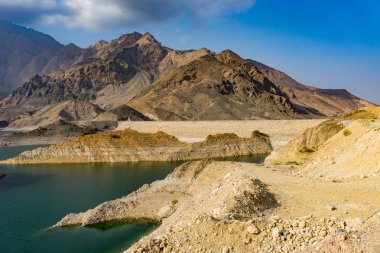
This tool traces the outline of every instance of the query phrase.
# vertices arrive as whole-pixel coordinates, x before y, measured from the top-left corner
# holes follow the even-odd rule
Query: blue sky
[[[354,94],[380,104],[380,2],[373,0],[352,1],[314,0],[152,0],[110,0],[106,1],[96,0],[0,0],[0,14],[12,21],[29,26],[51,35],[64,44],[73,42],[85,48],[101,39],[109,40],[117,37],[121,34],[134,31],[149,32],[165,45],[175,49],[195,49],[206,47],[217,52],[227,48],[235,51],[243,57],[257,60],[283,71],[302,83],[324,88],[346,88]]]

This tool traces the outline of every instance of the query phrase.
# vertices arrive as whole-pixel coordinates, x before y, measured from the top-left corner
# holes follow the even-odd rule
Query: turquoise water
[[[61,165],[0,166],[0,173],[5,173],[6,177],[0,180],[0,253],[22,252],[39,253],[47,252],[68,253],[80,253],[85,252],[98,253],[109,253],[120,252],[128,247],[144,235],[154,229],[154,225],[148,224],[129,224],[119,227],[106,230],[99,230],[92,228],[82,228],[60,229],[45,231],[45,229],[54,224],[67,214],[74,212],[82,212],[103,202],[124,196],[137,189],[144,184],[163,178],[181,163],[158,162],[152,163],[93,164]],[[6,159],[33,147],[0,147],[0,159]],[[263,157],[243,158],[248,162],[261,162]]]

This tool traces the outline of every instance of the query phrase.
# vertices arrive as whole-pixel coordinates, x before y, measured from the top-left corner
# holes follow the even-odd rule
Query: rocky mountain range
[[[113,114],[109,111],[126,105],[128,110],[116,110],[119,114],[123,111],[141,118],[160,120],[202,120],[253,119],[265,118],[270,119],[329,117],[349,112],[372,104],[356,97],[345,90],[329,90],[303,85],[283,73],[256,61],[243,59],[232,51],[226,50],[219,54],[204,48],[199,50],[177,51],[164,46],[148,33],[143,35],[136,32],[124,35],[110,42],[100,41],[86,49],[81,49],[72,44],[66,47],[54,42],[52,38],[29,29],[19,27],[23,32],[36,33],[52,44],[51,54],[41,52],[46,58],[38,68],[34,67],[36,74],[6,98],[0,102],[0,108],[4,110],[17,108],[27,110],[31,116],[41,108],[69,101],[75,103],[86,101],[101,109],[102,117]],[[16,86],[21,79],[8,83],[7,87]],[[17,66],[28,68],[28,64],[18,63]],[[121,114],[110,118],[125,118]],[[13,52],[7,48],[6,52]],[[4,75],[0,75],[5,80]]]
[[[37,74],[48,74],[71,65],[82,49],[72,44],[65,46],[58,42],[52,37],[29,28],[13,24],[7,21],[0,21],[0,97],[3,97],[20,86],[27,81],[33,76]]]

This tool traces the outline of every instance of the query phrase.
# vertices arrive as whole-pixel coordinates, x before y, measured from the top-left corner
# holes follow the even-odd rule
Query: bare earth
[[[320,119],[315,119],[311,120],[257,120],[235,121],[162,121],[140,122],[124,121],[119,123],[118,130],[123,130],[129,128],[140,132],[151,133],[162,131],[175,136],[180,140],[186,142],[197,142],[205,140],[208,135],[213,135],[223,133],[234,133],[241,137],[246,138],[250,136],[254,130],[258,130],[269,135],[274,149],[276,149],[294,139],[304,132],[306,128],[314,127],[324,121]]]

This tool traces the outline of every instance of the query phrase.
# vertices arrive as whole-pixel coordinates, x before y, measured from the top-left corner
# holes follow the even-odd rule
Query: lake
[[[92,228],[78,228],[46,230],[67,214],[85,211],[103,202],[125,196],[145,184],[164,178],[178,166],[180,162],[142,162],[140,163],[89,164],[51,165],[32,165],[8,166],[0,165],[0,173],[5,173],[6,177],[0,180],[0,252],[9,253],[17,252],[39,253],[43,252],[72,253],[92,252],[111,253],[121,252],[156,227],[151,224],[129,224],[106,230],[100,230]],[[23,147],[0,147],[0,160],[15,156],[21,152],[36,147],[27,146]],[[263,162],[263,156],[240,159],[247,162]]]

